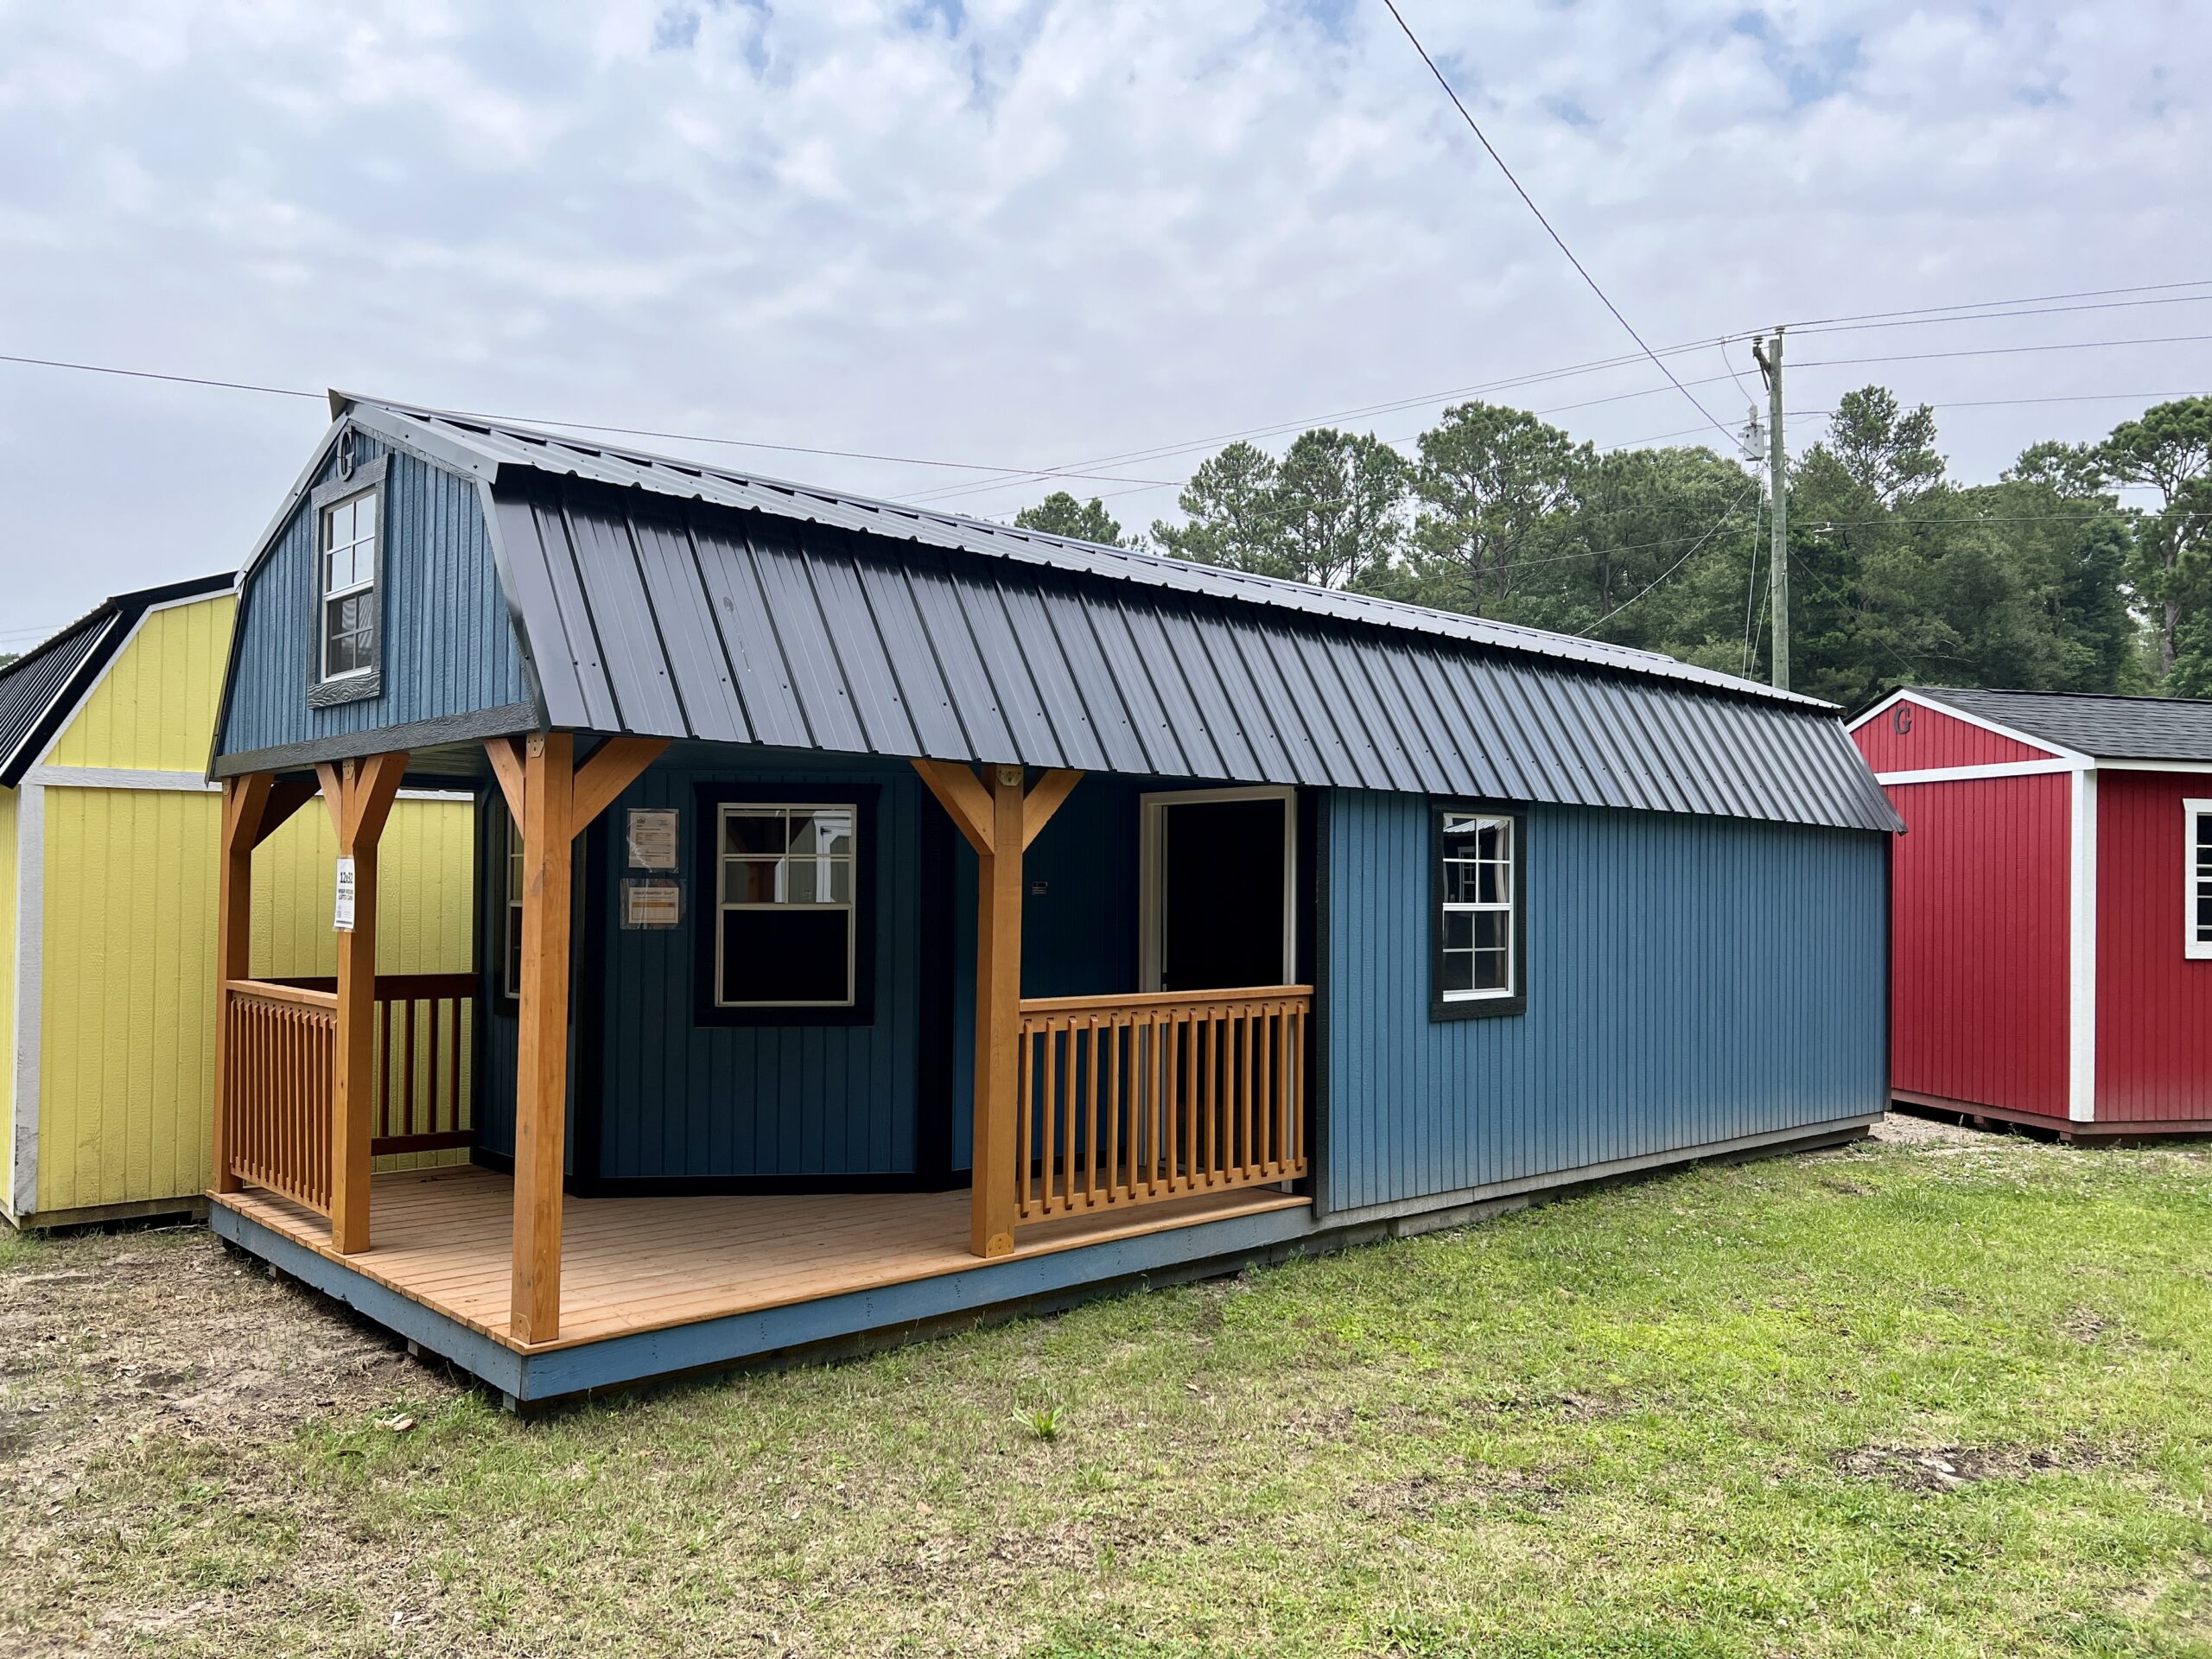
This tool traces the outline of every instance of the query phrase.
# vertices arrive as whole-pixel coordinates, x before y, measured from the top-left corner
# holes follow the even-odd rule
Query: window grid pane
[[[850,805],[726,805],[720,810],[715,997],[721,1006],[843,1006],[855,1001],[857,921],[852,866],[857,855],[855,815]]]
[[[1442,819],[1441,925],[1438,994],[1445,1000],[1470,1000],[1512,994],[1513,918],[1512,819],[1502,817],[1446,812]]]

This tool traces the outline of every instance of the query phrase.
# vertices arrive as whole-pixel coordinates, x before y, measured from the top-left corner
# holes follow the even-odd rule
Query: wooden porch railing
[[[1309,986],[1023,1001],[1020,1007],[1016,1164],[1018,1223],[1164,1200],[1195,1192],[1284,1181],[1305,1175],[1306,1032],[1312,1003]]]
[[[336,1010],[335,981],[326,977],[272,981],[232,980],[224,988],[230,1052],[229,1117],[232,1166],[243,1182],[270,1188],[327,1215],[330,1200],[330,1145]],[[371,1154],[412,1153],[472,1145],[474,1136],[468,1086],[477,1033],[475,976],[465,974],[378,976],[376,985],[372,1092],[376,1114]]]
[[[336,993],[270,982],[232,980],[223,986],[226,1052],[226,1137],[232,1169],[241,1181],[276,1191],[321,1214],[329,1214],[332,1067],[336,1022]]]
[[[379,975],[376,981],[372,1095],[377,1108],[372,1155],[464,1147],[474,1144],[473,1112],[467,1090],[476,1033],[477,976],[463,974]],[[335,994],[335,981],[328,976],[279,981],[283,985]]]

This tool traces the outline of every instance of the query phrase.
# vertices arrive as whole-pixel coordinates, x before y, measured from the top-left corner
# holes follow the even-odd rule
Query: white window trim
[[[1478,829],[1484,824],[1497,824],[1503,831],[1507,855],[1504,863],[1504,899],[1492,902],[1452,902],[1438,899],[1440,916],[1455,913],[1503,913],[1508,918],[1504,951],[1506,982],[1503,987],[1440,991],[1438,1001],[1452,1003],[1510,999],[1518,995],[1516,964],[1519,924],[1516,904],[1519,852],[1516,820],[1511,814],[1469,810],[1445,808],[1446,815],[1471,817]]]
[[[1140,795],[1140,960],[1141,985],[1148,991],[1164,990],[1166,879],[1169,852],[1166,813],[1168,808],[1185,804],[1271,800],[1284,803],[1281,985],[1296,982],[1296,931],[1297,813],[1294,789],[1287,786],[1249,786],[1185,791],[1145,792]]]
[[[859,937],[858,918],[861,872],[861,813],[857,802],[847,801],[726,801],[717,804],[713,829],[715,856],[714,953],[715,1007],[726,1009],[851,1008],[858,1007]],[[724,827],[731,816],[753,816],[773,812],[843,812],[851,823],[848,899],[798,905],[783,901],[726,901],[722,892],[729,855],[725,852]],[[792,910],[843,911],[846,917],[846,995],[841,999],[731,1000],[724,995],[725,965],[722,916],[730,912],[776,912]],[[817,865],[826,864],[834,855],[817,855]]]
[[[2212,936],[2199,938],[2196,916],[2200,882],[2212,887],[2212,871],[2200,875],[2195,862],[2200,820],[2212,819],[2212,798],[2195,798],[2183,800],[2183,938],[2185,959],[2212,960]]]
[[[334,512],[366,498],[376,502],[374,524],[369,535],[346,543],[348,549],[358,549],[365,539],[370,549],[367,577],[341,588],[322,586],[317,616],[318,679],[321,683],[339,683],[376,673],[378,663],[334,673],[328,667],[329,608],[334,602],[356,594],[377,591],[384,515],[380,493],[373,482],[361,489],[326,503],[317,511],[317,577],[327,578],[331,569],[332,555],[338,550],[326,540],[328,528]],[[379,653],[383,637],[380,596],[375,626]]]

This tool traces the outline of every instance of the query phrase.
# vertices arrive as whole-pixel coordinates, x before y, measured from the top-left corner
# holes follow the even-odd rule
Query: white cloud
[[[0,0],[0,351],[299,386],[344,384],[475,409],[982,461],[1070,462],[1611,355],[1626,342],[1491,166],[1380,6],[1363,0],[1119,3],[575,0],[521,12],[451,4],[143,0],[64,8]],[[2212,274],[2200,178],[2212,17],[2183,3],[1993,10],[1841,0],[1744,9],[1630,1],[1475,9],[1407,0],[1408,10],[1511,165],[1649,340],[1674,342],[1785,318]],[[102,592],[238,562],[321,427],[315,405],[0,365],[0,628],[63,620]],[[1932,401],[2200,388],[2212,359],[2204,345],[1818,368],[1820,359],[2044,340],[2212,332],[2212,307],[2170,307],[1807,340],[1791,404],[1811,409],[1870,377]],[[1601,443],[1690,427],[1697,417],[1646,367],[1520,393]],[[1959,471],[1984,476],[2034,436],[2094,435],[2130,410],[2120,403],[1945,412]],[[764,470],[896,493],[961,475],[721,449]],[[1160,489],[1111,502],[1139,524],[1173,505]],[[1196,453],[1103,470],[1177,478]],[[1386,437],[1410,436],[1433,409],[1375,417]],[[1041,491],[1001,490],[962,499],[1002,512]],[[1732,422],[1741,399],[1726,382],[1700,395]]]

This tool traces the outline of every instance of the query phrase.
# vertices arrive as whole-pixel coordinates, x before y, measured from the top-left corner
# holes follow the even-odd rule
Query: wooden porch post
[[[1048,771],[1025,796],[1022,766],[988,766],[986,785],[963,766],[916,760],[916,769],[979,855],[974,1122],[971,1186],[971,1251],[988,1258],[1011,1254],[1020,1188],[1029,1173],[1016,1167],[1024,852],[1083,776],[1078,771]]]
[[[550,1342],[559,1334],[569,988],[573,840],[666,747],[664,741],[620,738],[604,743],[581,770],[574,766],[574,734],[558,731],[486,742],[493,771],[522,834],[524,876],[514,1154],[511,1331],[523,1343]]]
[[[252,851],[315,793],[313,786],[295,783],[276,785],[270,773],[249,773],[223,781],[217,920],[217,982],[213,1116],[211,1132],[212,1191],[220,1194],[237,1192],[241,1185],[231,1165],[232,1057],[229,1052],[229,982],[250,977]]]
[[[332,816],[340,857],[353,861],[353,926],[338,931],[337,1001],[333,1062],[330,1211],[332,1247],[342,1255],[365,1251],[370,1243],[378,846],[409,757],[401,752],[318,766],[324,798]]]

